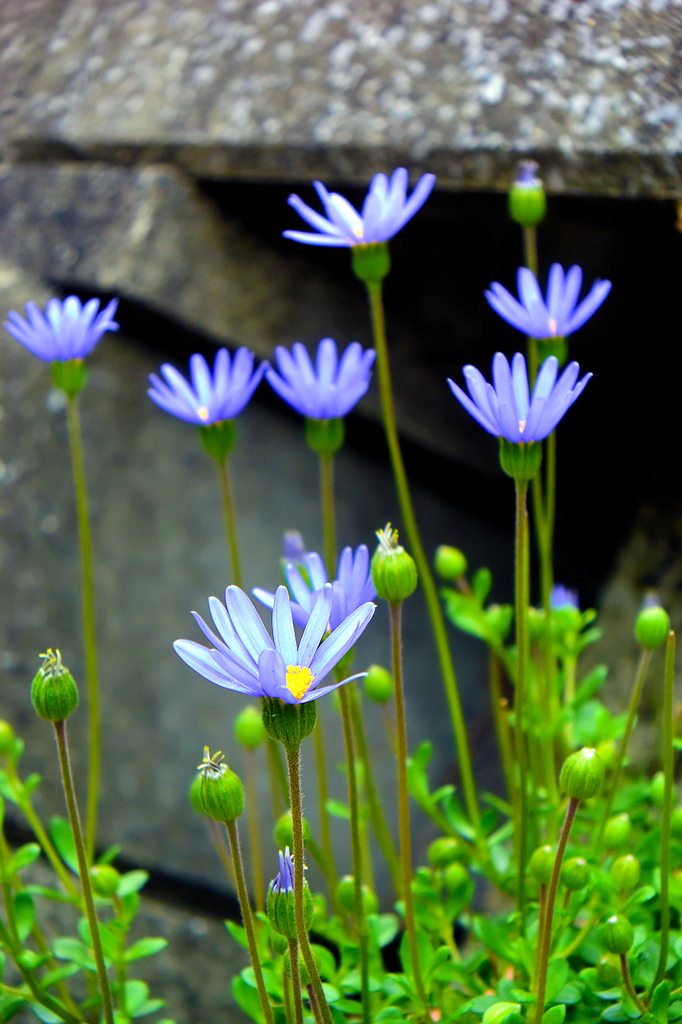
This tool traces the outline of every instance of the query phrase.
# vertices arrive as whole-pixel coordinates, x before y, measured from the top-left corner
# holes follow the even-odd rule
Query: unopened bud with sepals
[[[36,713],[43,719],[57,722],[66,720],[76,708],[78,704],[78,692],[76,684],[69,670],[62,663],[59,649],[54,652],[48,648],[47,653],[40,655],[44,660],[41,668],[33,679],[31,687],[31,699]]]
[[[208,747],[204,747],[204,760],[198,767],[200,781],[191,787],[190,796],[195,809],[216,821],[228,824],[234,822],[244,811],[244,790],[240,778],[223,763],[223,753],[217,752],[212,758]]]
[[[377,595],[393,604],[399,604],[413,593],[417,586],[418,578],[416,565],[413,559],[398,542],[398,533],[389,522],[384,529],[377,531],[379,544],[371,560],[371,576]]]
[[[560,790],[575,800],[586,800],[595,796],[599,791],[603,782],[605,771],[602,763],[594,749],[585,747],[569,756],[563,764],[560,775]]]

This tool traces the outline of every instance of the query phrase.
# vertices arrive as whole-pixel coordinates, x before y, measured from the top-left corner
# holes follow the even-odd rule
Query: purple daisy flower
[[[371,577],[369,551],[365,545],[360,545],[354,554],[351,547],[344,548],[338,562],[337,579],[332,582],[332,603],[329,621],[330,628],[334,630],[350,615],[365,604],[374,600],[376,593]],[[294,622],[303,628],[307,625],[319,595],[328,582],[327,575],[322,558],[317,552],[306,553],[303,563],[307,572],[307,580],[296,565],[290,563],[286,565],[285,573],[292,600],[291,609]],[[251,593],[265,606],[272,609],[275,601],[275,594],[256,587]]]
[[[344,197],[337,193],[329,193],[320,181],[313,182],[326,213],[326,218],[315,211],[294,194],[289,196],[288,202],[310,226],[316,229],[317,233],[288,230],[283,233],[284,237],[307,244],[326,246],[352,247],[356,245],[389,241],[412,218],[425,202],[432,190],[436,180],[434,174],[425,174],[420,178],[411,195],[407,197],[408,173],[405,168],[397,168],[389,180],[385,174],[379,173],[374,176],[360,214]]]
[[[118,300],[113,298],[99,314],[100,300],[95,297],[82,305],[78,297],[72,295],[61,301],[55,298],[49,299],[44,315],[34,302],[28,302],[25,308],[27,320],[12,310],[4,326],[8,333],[45,362],[83,360],[107,331],[117,331],[120,325],[112,319],[118,306]]]
[[[577,305],[582,282],[582,270],[578,265],[572,266],[565,275],[562,266],[556,263],[550,268],[546,301],[543,297],[534,274],[527,268],[518,268],[517,285],[520,301],[515,298],[501,284],[494,282],[485,294],[486,299],[495,311],[512,326],[535,339],[544,339],[566,337],[582,326],[602,304],[611,289],[611,281],[595,281],[588,295]]]
[[[291,351],[281,346],[276,347],[275,354],[279,374],[272,368],[266,369],[266,379],[279,396],[302,415],[311,419],[324,420],[344,417],[368,390],[371,377],[371,368],[375,358],[375,350],[365,350],[356,342],[351,343],[345,350],[339,362],[335,341],[326,337],[318,345],[315,368],[305,347],[299,342],[294,343]]]
[[[548,357],[542,364],[530,398],[525,359],[521,353],[514,354],[511,369],[505,356],[498,352],[493,358],[493,376],[494,386],[486,382],[479,370],[469,364],[463,368],[470,397],[449,378],[448,382],[453,393],[464,407],[489,433],[515,443],[541,441],[553,431],[568,409],[581,393],[592,374],[588,373],[578,382],[579,366],[577,362],[569,363],[557,382],[558,361],[555,356]]]
[[[285,586],[280,586],[275,594],[272,616],[272,639],[266,630],[253,604],[245,593],[236,586],[227,587],[224,606],[216,597],[209,598],[209,608],[218,635],[194,612],[194,617],[202,631],[213,646],[209,649],[194,641],[176,640],[174,650],[189,667],[216,685],[255,697],[273,697],[290,704],[304,703],[319,698],[347,682],[367,673],[361,673],[325,686],[320,684],[358,639],[374,614],[375,605],[368,601],[347,617],[326,637],[333,599],[331,584],[326,584],[319,594],[299,643],[296,642],[290,597]]]
[[[270,885],[271,893],[276,894],[283,892],[288,893],[293,892],[294,886],[294,869],[293,858],[287,845],[284,852],[279,851],[279,871],[277,875]]]
[[[223,421],[233,419],[241,413],[253,394],[269,364],[265,361],[260,364],[257,370],[253,372],[254,354],[244,347],[240,347],[231,361],[228,349],[222,348],[217,352],[212,375],[207,363],[202,355],[194,354],[190,359],[191,385],[171,364],[163,364],[161,369],[165,382],[152,372],[149,377],[152,387],[148,389],[148,396],[162,409],[183,420],[202,426],[207,426]]]
[[[571,608],[579,610],[579,606],[578,591],[567,588],[563,584],[557,583],[552,588],[550,599],[550,605],[553,609],[557,610],[565,608]]]

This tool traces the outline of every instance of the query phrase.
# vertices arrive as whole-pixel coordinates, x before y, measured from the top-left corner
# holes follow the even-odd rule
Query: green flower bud
[[[635,624],[635,636],[640,645],[645,649],[654,649],[666,643],[670,629],[670,621],[667,612],[661,607],[657,605],[643,608],[638,614]]]
[[[453,862],[448,865],[444,872],[444,879],[446,888],[451,895],[454,895],[461,887],[470,885],[470,877],[468,872],[464,866],[458,862]]]
[[[525,1020],[521,1013],[521,1007],[519,1003],[499,1002],[491,1006],[483,1013],[482,1024],[525,1024]]]
[[[664,802],[665,774],[661,771],[654,775],[651,781],[650,792],[650,796],[652,803],[659,808],[663,808]],[[678,792],[673,784],[671,792],[671,806],[674,806],[678,801]]]
[[[467,569],[467,560],[463,553],[458,549],[454,547],[446,545],[440,545],[436,551],[434,561],[434,566],[437,573],[443,578],[447,580],[454,581],[465,577]]]
[[[630,949],[634,940],[634,930],[628,919],[620,915],[613,915],[606,921],[601,930],[602,941],[608,952],[620,955],[626,954]]]
[[[340,879],[337,885],[336,893],[338,902],[344,911],[350,914],[355,913],[355,884],[353,875],[347,874]],[[365,915],[377,914],[378,909],[378,901],[376,896],[366,884],[362,885],[362,897],[363,907]]]
[[[597,746],[597,753],[605,768],[609,768],[615,760],[617,752],[616,744],[614,740],[610,739],[601,741]]]
[[[446,867],[455,860],[458,860],[461,854],[461,848],[459,842],[453,837],[440,837],[432,842],[428,849],[428,855],[430,863],[435,867],[440,868]]]
[[[528,482],[534,478],[538,471],[542,460],[542,443],[533,441],[516,443],[500,437],[499,441],[500,445],[499,457],[501,467],[506,474],[518,482]]]
[[[542,180],[537,176],[538,164],[531,160],[520,161],[517,171],[517,176],[508,193],[508,206],[509,214],[512,220],[524,227],[531,228],[536,226],[544,219],[546,211],[546,200]]]
[[[279,818],[274,827],[273,832],[274,841],[278,849],[293,848],[293,830],[291,810],[288,810]],[[311,833],[310,826],[306,818],[302,818],[302,829],[304,844],[310,839]]]
[[[573,857],[566,860],[562,867],[560,876],[561,880],[567,889],[573,891],[577,891],[586,887],[589,881],[590,875],[590,869],[585,859],[581,857]]]
[[[87,380],[87,367],[83,359],[73,359],[63,362],[57,360],[53,361],[50,365],[53,382],[57,388],[61,390],[70,398],[74,398],[83,388]]]
[[[607,849],[617,849],[623,846],[629,839],[631,832],[631,822],[628,813],[621,813],[610,818],[605,827],[604,832],[604,842]]]
[[[598,962],[596,966],[597,977],[600,983],[607,989],[612,988],[620,984],[622,980],[622,974],[619,960],[612,954],[605,954]]]
[[[31,687],[31,699],[36,713],[43,719],[57,722],[66,720],[78,705],[78,690],[69,670],[62,664],[59,649],[55,653],[50,649],[41,656],[45,661],[33,680]]]
[[[266,907],[269,920],[274,930],[280,934],[292,939],[297,937],[295,913],[294,890],[294,867],[288,846],[284,852],[279,852],[280,869],[278,874],[267,889]],[[310,929],[313,919],[313,901],[307,881],[303,878],[303,911],[306,930]]]
[[[288,952],[288,940],[277,932],[273,931],[270,936],[270,944],[274,955],[283,956]]]
[[[671,818],[671,830],[673,835],[677,838],[682,838],[682,807],[677,807],[672,811]]]
[[[248,750],[254,750],[265,740],[265,729],[263,723],[262,712],[252,705],[246,705],[236,717],[234,724],[234,733],[236,741]]]
[[[399,604],[413,593],[417,586],[418,578],[416,566],[413,559],[398,542],[398,532],[388,523],[384,529],[377,531],[379,544],[371,560],[371,577],[378,596],[394,604]]]
[[[244,792],[242,784],[237,775],[229,769],[227,765],[221,763],[223,756],[219,751],[211,758],[208,747],[204,747],[204,760],[198,767],[200,783],[190,788],[190,798],[198,811],[218,822],[231,823],[243,813],[244,805]]]
[[[570,755],[563,764],[560,775],[560,789],[572,799],[585,800],[595,796],[600,790],[604,777],[604,767],[593,748],[583,748]]]
[[[13,750],[15,741],[15,734],[10,724],[4,720],[0,720],[0,756],[8,754]]]
[[[204,426],[200,425],[199,430],[202,445],[205,452],[217,462],[222,465],[233,448],[236,440],[236,430],[234,420],[228,419]]]
[[[393,695],[394,689],[393,677],[387,669],[381,666],[374,664],[369,667],[367,675],[364,680],[364,686],[367,697],[377,703],[383,704],[388,702]]]
[[[306,442],[311,449],[319,455],[325,457],[332,457],[343,445],[345,437],[345,426],[342,418],[336,418],[321,420],[306,418],[305,423]]]
[[[390,270],[391,265],[388,242],[375,242],[351,246],[351,254],[352,270],[355,276],[366,284],[378,284],[386,277]]]
[[[296,753],[299,749],[302,741],[311,734],[315,726],[317,718],[316,702],[312,700],[305,703],[289,704],[283,702],[277,698],[263,697],[263,705],[262,718],[266,733],[272,738],[281,742],[288,753]]]
[[[611,867],[610,878],[615,889],[619,892],[626,892],[635,888],[639,882],[641,874],[641,869],[639,861],[631,853],[617,858]]]
[[[90,870],[90,874],[93,892],[98,896],[102,898],[111,898],[116,894],[121,880],[121,877],[118,871],[110,865],[94,865]]]
[[[554,849],[549,845],[545,845],[535,850],[530,859],[529,864],[530,872],[541,885],[547,885],[550,881],[554,865],[556,855]]]

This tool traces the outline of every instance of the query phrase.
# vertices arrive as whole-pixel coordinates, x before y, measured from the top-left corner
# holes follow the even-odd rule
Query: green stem
[[[21,965],[20,960],[23,950],[15,931],[13,936],[1,920],[0,923],[0,942],[11,954],[23,980],[36,1002],[43,1005],[67,1024],[74,1024],[78,1021],[84,1019],[80,1016],[74,1016],[59,1003],[40,989],[31,971]],[[26,999],[26,993],[12,989],[8,986],[2,985],[2,992],[14,992],[22,998]]]
[[[257,781],[256,772],[256,750],[246,750],[246,760],[245,787],[247,802],[248,829],[252,882],[256,910],[263,913],[265,909],[263,875],[259,829]]]
[[[252,911],[247,892],[236,821],[225,823],[230,846],[240,908],[247,939],[248,946],[259,998],[266,1024],[274,1024],[274,1017],[265,986],[262,971],[254,930]]]
[[[216,459],[217,469],[220,487],[226,533],[229,552],[231,573],[233,584],[241,588],[243,584],[240,561],[235,513],[227,458],[223,461]]]
[[[325,563],[329,580],[335,580],[337,568],[336,564],[337,552],[334,497],[334,455],[324,455],[319,455],[321,501],[323,530],[323,543]]]
[[[338,880],[334,860],[330,824],[330,817],[327,808],[328,795],[326,761],[321,717],[319,713],[313,733],[318,789],[318,805],[320,824],[321,847],[325,865],[325,874],[331,902],[336,915],[339,911],[336,891]]]
[[[308,996],[315,1020],[317,1024],[323,1024],[322,1016],[319,1007],[313,986],[310,983],[307,987]]]
[[[303,901],[303,872],[305,864],[302,819],[302,802],[300,768],[300,748],[294,752],[286,752],[289,772],[289,784],[291,803],[294,852],[294,895],[295,917],[299,944],[308,973],[316,995],[324,1024],[334,1024],[310,946],[304,918]]]
[[[111,995],[103,954],[98,923],[95,910],[90,880],[87,856],[83,840],[80,818],[76,801],[68,747],[65,721],[53,722],[58,751],[60,767],[68,815],[76,852],[83,897],[84,907],[90,933],[102,1000],[103,1015],[106,1024],[113,1024],[113,1011]]]
[[[453,727],[457,750],[464,798],[468,814],[477,836],[481,839],[481,822],[463,713],[442,610],[435,583],[419,532],[401,452],[395,415],[382,297],[381,282],[371,282],[367,284],[371,314],[383,421],[402,518],[411,551],[416,563],[430,617]]]
[[[360,698],[355,682],[347,685],[354,736],[359,757],[364,769],[364,786],[373,830],[378,844],[387,863],[396,893],[399,898],[402,894],[402,880],[400,862],[375,785],[362,716]]]
[[[547,982],[547,976],[552,936],[553,916],[562,863],[571,828],[579,805],[579,800],[571,798],[568,806],[566,815],[559,838],[558,846],[547,896],[546,909],[542,926],[542,941],[538,977],[538,993],[535,1020],[535,1024],[541,1024],[544,1011]]]
[[[402,658],[402,604],[389,604],[392,652],[392,668],[394,680],[397,728],[398,756],[398,797],[400,848],[400,858],[403,874],[403,898],[405,906],[405,919],[414,979],[418,997],[423,1007],[427,1009],[427,998],[422,977],[412,891],[411,838],[407,776],[407,741]]]
[[[291,980],[293,991],[294,1014],[295,1024],[303,1024],[303,1008],[302,1001],[298,943],[295,938],[288,938],[289,959],[290,963]]]
[[[643,1016],[647,1016],[647,1010],[643,1003],[640,999],[635,989],[631,979],[627,958],[627,954],[620,954],[621,971],[622,971],[624,986],[632,1001]]]
[[[537,234],[536,227],[523,226],[523,237],[524,259],[525,265],[537,278],[538,269],[537,246]]]
[[[497,738],[500,757],[504,773],[508,797],[511,804],[514,805],[516,801],[516,789],[514,777],[514,768],[506,703],[502,695],[501,676],[501,662],[492,648],[489,652],[489,670],[490,692],[493,717]]]
[[[298,1014],[294,1020],[292,1006],[292,1001],[291,980],[288,975],[286,969],[285,962],[282,958],[282,980],[283,1000],[286,1020],[286,1024],[302,1024],[302,1016],[299,1021]]]
[[[676,641],[674,632],[671,630],[667,641],[665,663],[663,721],[663,753],[664,791],[661,830],[661,846],[660,869],[661,873],[660,892],[661,918],[661,943],[659,960],[656,975],[651,987],[651,993],[663,979],[666,969],[669,945],[670,917],[669,887],[671,819],[674,759],[673,736],[673,708],[675,653]]]
[[[516,481],[515,593],[515,608],[517,663],[514,708],[514,726],[516,755],[519,767],[519,786],[518,803],[519,809],[518,830],[518,891],[517,902],[522,935],[525,931],[526,877],[528,825],[528,766],[527,751],[523,727],[528,653],[527,618],[528,596],[527,588],[528,572],[528,533],[526,504],[527,482]]]
[[[592,852],[596,855],[600,850],[605,825],[611,815],[614,801],[631,732],[633,728],[652,655],[652,650],[642,649],[637,669],[625,730],[622,737],[613,771],[611,784],[595,845]]]
[[[89,757],[85,844],[89,863],[93,861],[96,837],[101,753],[100,710],[97,658],[92,547],[79,413],[77,397],[67,397],[66,413],[74,482],[80,545],[82,584],[82,621],[88,701],[89,743]]]
[[[363,881],[363,863],[360,833],[357,781],[351,719],[350,703],[346,685],[336,690],[339,694],[347,762],[351,846],[354,886],[355,918],[358,940],[360,964],[363,1024],[371,1024],[371,1011],[369,985],[368,934],[364,908],[362,887]]]
[[[236,880],[229,853],[222,833],[217,823],[212,819],[206,818],[207,823],[212,842],[219,858],[231,883],[236,886]]]

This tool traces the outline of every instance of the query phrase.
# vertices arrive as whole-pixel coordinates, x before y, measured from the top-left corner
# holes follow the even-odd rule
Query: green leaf
[[[9,1021],[22,1009],[26,1002],[23,998],[10,994],[2,994],[0,997],[0,1024],[5,1024]]]
[[[224,922],[227,929],[236,942],[244,948],[248,950],[248,941],[244,927],[228,920]]]
[[[377,945],[382,948],[389,944],[395,937],[398,933],[399,927],[399,921],[397,915],[390,913],[385,914],[380,914],[368,919],[368,923],[372,929]]]
[[[347,820],[350,818],[350,814],[348,806],[341,802],[333,798],[329,798],[325,805],[328,813],[335,817],[341,818]]]
[[[650,1013],[662,1024],[666,1024],[668,1017],[668,1010],[672,985],[670,981],[662,981],[655,989],[652,995],[650,1009]]]
[[[125,952],[125,961],[128,962],[154,955],[164,949],[168,944],[167,939],[160,937],[147,937],[136,942]]]
[[[39,773],[33,773],[24,780],[23,787],[23,796],[26,798],[30,797],[31,793],[40,785],[42,778]]]
[[[165,1001],[158,998],[153,998],[145,1001],[145,1003],[133,1012],[131,1014],[132,1018],[137,1018],[156,1012],[165,1006]]]
[[[543,1014],[542,1020],[542,1024],[563,1024],[566,1014],[566,1004],[560,1004],[552,1007]]]
[[[120,845],[113,845],[107,849],[96,861],[97,865],[110,865],[120,853],[122,848]]]
[[[69,822],[65,818],[58,816],[51,817],[49,829],[51,839],[57,851],[64,862],[75,874],[78,874],[78,865],[74,842]]]
[[[39,895],[56,902],[69,903],[79,905],[79,899],[62,892],[50,888],[45,886],[32,884],[25,887],[24,891],[35,895]]]
[[[13,789],[10,785],[6,771],[4,769],[0,769],[0,795],[4,798],[9,800],[15,804],[17,801],[16,796]],[[4,808],[2,810],[4,814]]]
[[[608,666],[604,664],[599,664],[587,674],[578,686],[571,706],[576,710],[580,708],[595,696],[606,680],[608,673]]]
[[[78,964],[70,963],[47,973],[39,980],[39,987],[44,990],[76,973],[81,969]]]
[[[472,922],[474,932],[476,936],[483,945],[493,952],[516,965],[519,965],[519,953],[517,941],[508,937],[505,933],[506,929],[504,923],[498,920],[493,922],[476,914]]]
[[[40,1004],[36,1002],[31,1002],[29,1005],[37,1017],[46,1024],[60,1024],[62,1018],[53,1013],[53,1012]]]
[[[569,966],[566,960],[561,957],[552,961],[549,965],[547,973],[546,998],[546,1002],[551,1002],[566,984],[569,973]]]
[[[239,976],[232,977],[232,991],[236,1001],[240,1008],[253,1020],[260,1024],[265,1024],[264,1017],[257,992],[250,986]]]
[[[119,957],[119,944],[117,938],[108,927],[101,922],[98,923],[101,944],[104,956],[114,963],[118,961]],[[92,948],[92,941],[88,922],[86,917],[81,917],[78,922],[78,929],[81,939],[88,947]]]
[[[96,973],[96,966],[92,952],[86,945],[76,938],[65,936],[56,938],[53,943],[53,950],[56,957],[63,960],[68,960],[75,964],[80,968]]]
[[[7,876],[10,877],[19,871],[32,863],[40,856],[41,850],[40,846],[36,843],[28,843],[18,849],[11,859],[7,867]]]
[[[474,595],[482,605],[484,603],[492,587],[493,580],[490,570],[484,567],[480,567],[473,575],[471,581],[471,588]]]
[[[149,988],[147,984],[140,980],[130,980],[125,983],[125,996],[126,1006],[131,1016],[135,1016],[137,1012],[147,1002],[149,995]]]
[[[31,895],[24,890],[15,894],[13,899],[15,920],[17,933],[22,944],[29,935],[35,922],[35,908]]]
[[[668,1020],[674,1020],[679,1019],[682,1015],[682,1001],[676,1001],[669,1006],[668,1011]]]
[[[117,896],[121,898],[137,892],[146,884],[149,878],[148,872],[141,870],[133,870],[122,875],[117,892]]]

